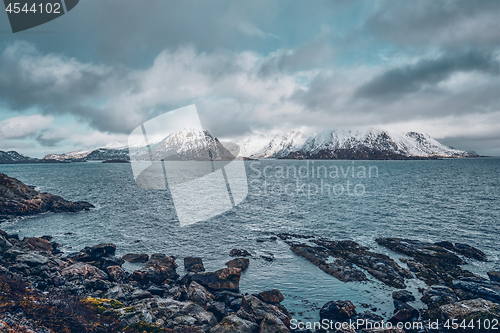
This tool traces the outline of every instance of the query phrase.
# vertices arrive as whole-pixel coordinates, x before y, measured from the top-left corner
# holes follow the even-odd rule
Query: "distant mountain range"
[[[130,150],[135,159],[147,159],[151,156],[157,160],[206,160],[210,159],[219,160],[233,159],[233,154],[242,157],[255,159],[270,158],[293,159],[409,159],[450,158],[465,157],[477,157],[478,155],[446,146],[427,135],[415,132],[398,133],[380,130],[372,130],[364,132],[340,131],[336,130],[316,132],[296,130],[278,134],[253,134],[233,141],[236,145],[222,143],[207,131],[190,129],[186,129],[170,135],[157,143],[151,143],[149,147],[134,147]],[[13,151],[5,152],[0,150],[0,163],[38,163],[61,162],[99,161],[110,160],[129,160],[129,147],[109,148],[104,147],[93,150],[79,150],[62,154],[48,154],[41,159],[31,158]]]

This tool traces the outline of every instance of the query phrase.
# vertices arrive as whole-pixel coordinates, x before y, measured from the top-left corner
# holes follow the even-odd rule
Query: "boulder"
[[[250,315],[254,322],[260,324],[265,317],[268,313],[272,314],[279,318],[288,328],[290,324],[291,317],[288,313],[278,306],[266,303],[262,301],[256,297],[252,295],[247,295],[242,298],[242,304],[240,309],[238,312],[238,316],[242,313]]]
[[[500,271],[491,271],[487,273],[490,280],[494,282],[500,282]]]
[[[132,292],[131,296],[133,299],[142,300],[140,299],[152,298],[154,297],[151,293],[145,290],[139,289],[137,289]]]
[[[397,290],[392,293],[392,297],[393,299],[404,303],[411,302],[415,301],[416,299],[411,292],[410,292],[406,290]]]
[[[175,262],[175,257],[167,257],[166,255],[157,253],[152,255],[145,267],[139,270],[134,271],[132,275],[132,279],[142,284],[147,284],[151,282],[159,285],[163,283],[167,280],[174,280],[179,277],[176,271],[177,265]]]
[[[192,281],[189,286],[187,292],[188,298],[193,302],[202,306],[205,306],[206,304],[214,299],[214,296],[205,288],[201,285],[194,281]]]
[[[259,326],[255,323],[251,321],[245,320],[233,314],[226,317],[218,324],[211,329],[209,333],[259,333]]]
[[[249,266],[249,259],[245,258],[236,258],[225,263],[226,266],[230,267],[234,267],[239,268],[243,271],[247,269]]]
[[[186,271],[196,273],[205,271],[203,264],[202,258],[198,257],[185,257],[184,260],[184,266]]]
[[[42,251],[46,252],[51,253],[53,249],[53,247],[50,241],[43,238],[32,237],[30,238],[25,238],[23,241],[24,245],[23,247],[31,249],[31,250]]]
[[[344,321],[353,318],[357,314],[355,305],[350,301],[331,301],[322,306],[320,313],[320,319],[329,319],[339,321]]]
[[[66,277],[70,279],[106,279],[108,278],[107,274],[98,268],[92,265],[86,263],[78,262],[74,264],[67,267],[62,270],[61,275]]]
[[[229,255],[232,257],[244,257],[251,256],[251,254],[247,251],[243,249],[232,249]]]
[[[13,247],[12,243],[7,240],[7,238],[2,235],[0,235],[0,252],[7,250]]]
[[[149,257],[149,255],[144,253],[142,254],[127,254],[122,257],[123,260],[132,263],[144,263],[148,261]]]
[[[482,298],[490,300],[494,302],[500,303],[500,283],[490,281],[485,279],[479,278],[464,278],[460,280],[454,280],[453,285],[455,290],[463,290],[468,293],[472,293],[476,298]]]
[[[124,281],[126,277],[126,273],[125,272],[120,266],[115,265],[113,266],[108,266],[106,269],[110,280],[116,282],[122,282]]]
[[[290,333],[290,331],[283,323],[279,318],[274,315],[270,313],[268,313],[264,318],[261,323],[260,326],[260,332],[258,333]]]
[[[29,253],[20,255],[16,257],[16,261],[26,264],[31,267],[47,264],[49,262],[49,258],[43,255],[36,253],[31,252]]]
[[[405,322],[414,321],[419,319],[420,315],[419,311],[407,304],[399,301],[398,300],[394,300],[394,306],[395,308],[393,317],[389,319],[389,322],[395,325],[400,322]]]
[[[228,290],[237,291],[239,288],[239,282],[241,274],[241,269],[229,267],[214,272],[198,273],[195,274],[190,277],[191,281],[194,281],[202,285],[207,288],[214,290]]]
[[[458,302],[451,304],[444,305],[440,307],[441,317],[442,320],[455,319],[459,322],[463,320],[479,319],[483,320],[488,319],[496,319],[500,318],[500,305],[489,301],[484,299],[480,299],[467,300]]]
[[[259,293],[259,298],[265,302],[268,303],[279,303],[284,300],[284,296],[282,294],[278,289],[273,289],[275,290],[266,291]]]
[[[120,266],[123,264],[123,260],[115,257],[116,246],[114,244],[106,243],[105,244],[101,244],[91,247],[86,247],[78,252],[74,253],[68,255],[68,259],[69,258],[76,261],[89,263],[101,269],[105,269],[106,267],[115,265]]]

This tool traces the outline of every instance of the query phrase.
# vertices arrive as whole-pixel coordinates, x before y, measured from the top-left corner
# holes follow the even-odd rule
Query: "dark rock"
[[[167,290],[166,288],[157,286],[155,285],[151,285],[148,289],[147,287],[147,291],[151,293],[152,295],[163,296]]]
[[[217,317],[219,321],[225,316],[226,312],[226,307],[225,303],[221,302],[214,301],[207,303],[207,311],[211,312]]]
[[[29,254],[25,254],[17,256],[16,259],[18,262],[26,264],[31,267],[47,264],[49,262],[49,258],[40,254],[34,253],[27,253]]]
[[[146,267],[142,269],[134,271],[132,275],[132,279],[142,284],[147,284],[151,282],[159,285],[163,283],[167,280],[175,280],[179,277],[176,271],[177,265],[174,257],[168,257],[163,254],[153,254],[146,265]]]
[[[70,279],[107,279],[108,277],[106,273],[92,265],[86,263],[78,262],[74,264],[67,267],[62,270],[61,275],[66,277]]]
[[[278,289],[273,289],[275,290],[265,291],[258,294],[260,299],[267,303],[279,303],[284,300],[284,296],[282,294]]]
[[[419,318],[420,314],[418,310],[414,308],[410,305],[409,304],[394,300],[394,305],[395,311],[394,309],[395,316],[391,319],[395,319],[392,322],[394,323],[398,321],[403,321],[401,322],[415,320]]]
[[[238,311],[238,315],[242,314],[243,315],[248,314],[256,323],[260,324],[267,314],[270,313],[277,317],[288,327],[290,324],[291,317],[288,313],[284,313],[279,307],[274,305],[265,303],[256,297],[251,295],[247,295],[242,298],[242,305],[240,310]]]
[[[139,289],[135,289],[137,290],[134,290],[131,296],[134,299],[139,299],[153,298],[154,296],[149,292],[145,290]]]
[[[491,271],[487,273],[490,280],[494,282],[500,282],[500,271]]]
[[[219,324],[213,327],[210,331],[210,333],[259,333],[260,327],[255,323],[251,321],[245,320],[235,315],[229,315],[222,320]]]
[[[149,257],[149,255],[144,253],[145,254],[127,254],[122,257],[123,260],[132,263],[143,263],[148,261]]]
[[[215,290],[228,290],[237,291],[239,288],[239,282],[241,274],[241,269],[237,268],[228,267],[215,272],[197,273],[192,276],[191,280],[196,282],[210,289]]]
[[[191,272],[197,273],[200,272],[204,272],[205,270],[203,263],[202,258],[198,257],[188,257],[184,258],[184,266],[186,271]]]
[[[22,216],[33,215],[46,212],[77,212],[83,210],[88,210],[95,207],[91,204],[83,201],[74,202],[68,201],[59,196],[46,193],[40,193],[33,189],[33,187],[27,185],[14,178],[9,177],[0,172],[0,216],[8,217],[15,216]]]
[[[486,254],[480,250],[469,245],[468,244],[458,243],[453,244],[453,243],[446,241],[435,243],[435,245],[440,246],[456,253],[464,256],[468,258],[486,262],[487,258]]]
[[[322,306],[320,313],[320,319],[329,319],[339,321],[343,321],[352,318],[357,314],[355,305],[349,301],[331,301]]]
[[[453,281],[453,286],[455,290],[460,289],[472,293],[474,298],[483,298],[495,302],[500,303],[500,283],[493,282],[488,280],[475,278],[463,278],[465,279]]]
[[[206,304],[214,299],[214,296],[205,288],[201,285],[194,281],[192,281],[189,286],[187,291],[187,295],[189,299],[193,302],[202,306],[205,306]]]
[[[114,265],[115,266],[111,265],[113,266],[108,266],[106,269],[110,280],[116,282],[122,282],[124,281],[126,277],[126,273],[125,272],[120,266]]]
[[[81,262],[85,262],[93,265],[101,269],[105,269],[109,266],[120,266],[124,263],[123,259],[117,258],[114,255],[117,247],[113,244],[100,244],[92,247],[86,247],[78,252],[70,254],[67,257],[73,260]]]
[[[429,285],[446,285],[452,288],[452,281],[458,278],[467,277],[476,277],[473,273],[463,269],[459,266],[466,263],[460,257],[441,246],[431,243],[414,240],[395,238],[383,238],[375,240],[379,244],[396,252],[412,257],[413,259],[401,260],[407,263],[412,271],[416,273],[417,277]]]
[[[85,284],[84,282],[85,287],[89,289],[106,291],[106,290],[110,289],[111,285],[110,283],[104,280],[100,279],[92,279],[90,280],[85,280]]]
[[[395,291],[392,293],[392,297],[393,299],[404,303],[411,302],[415,301],[416,299],[412,294],[412,293],[406,290],[397,290],[399,291]]]
[[[247,251],[243,249],[232,249],[229,255],[232,257],[244,257],[251,256],[251,254]]]
[[[500,318],[500,305],[483,299],[473,299],[445,305],[440,307],[441,320],[455,319],[459,322],[465,320],[468,322],[471,320],[475,320],[479,319],[483,321],[487,319],[491,320]]]
[[[245,258],[236,258],[225,263],[226,266],[230,267],[234,267],[239,268],[243,271],[247,269],[249,265],[249,259]]]
[[[42,238],[32,237],[31,238],[27,238],[23,239],[22,243],[23,243],[22,247],[37,251],[42,251],[46,252],[51,253],[53,249],[53,247],[50,241],[46,239]]]
[[[270,313],[268,313],[264,318],[261,323],[260,326],[260,332],[258,333],[290,333],[290,331],[283,323],[279,318],[274,315]]]

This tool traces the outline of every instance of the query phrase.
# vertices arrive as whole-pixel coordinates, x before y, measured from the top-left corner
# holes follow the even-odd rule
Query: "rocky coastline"
[[[487,257],[480,250],[467,245],[444,242],[436,244],[396,238],[377,239],[378,243],[406,257],[398,262],[383,254],[377,253],[352,241],[334,241],[304,235],[280,234],[275,236],[288,244],[294,253],[305,258],[324,272],[342,281],[365,281],[369,275],[394,289],[393,298],[395,311],[392,317],[384,318],[371,311],[360,312],[350,300],[333,300],[324,304],[319,313],[320,319],[335,323],[363,320],[363,327],[327,330],[307,327],[307,323],[298,323],[281,303],[285,299],[279,290],[266,290],[256,294],[242,294],[239,289],[240,278],[249,264],[250,253],[242,249],[233,249],[228,255],[227,267],[211,272],[206,272],[201,257],[184,257],[185,276],[178,275],[178,259],[161,253],[133,253],[120,257],[115,256],[116,246],[112,244],[100,244],[65,255],[50,236],[23,238],[0,231],[0,332],[98,332],[239,333],[334,332],[366,333],[374,332],[488,332],[484,330],[448,330],[442,325],[434,330],[375,329],[370,326],[384,321],[393,324],[418,322],[428,324],[436,320],[493,320],[500,317],[500,291],[499,272],[490,272],[488,280],[460,267],[468,260],[486,261]],[[415,295],[404,289],[408,279],[422,279],[428,287],[419,291],[422,295]],[[125,261],[142,264],[142,268],[129,273],[121,267]],[[418,296],[427,308],[416,308],[411,304]]]
[[[89,209],[95,207],[91,204],[84,201],[71,202],[59,196],[48,193],[41,193],[35,190],[35,187],[27,185],[16,179],[0,173],[0,221],[15,217],[34,215],[47,212],[53,212],[57,213],[68,212],[76,212]]]

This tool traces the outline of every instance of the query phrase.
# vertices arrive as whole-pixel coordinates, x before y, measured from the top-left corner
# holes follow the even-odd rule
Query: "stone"
[[[234,267],[239,268],[243,271],[247,269],[249,266],[249,259],[245,258],[236,258],[225,263],[226,266],[230,267]]]
[[[500,282],[500,271],[491,271],[487,273],[490,280],[494,282]]]
[[[16,259],[18,262],[26,264],[31,267],[47,264],[49,262],[49,258],[40,254],[34,253],[30,253],[26,254],[23,254],[16,257]]]
[[[149,257],[149,255],[144,253],[145,254],[133,254],[129,253],[131,254],[127,254],[122,257],[123,260],[132,263],[144,263],[148,261]]]
[[[126,274],[124,270],[119,266],[115,265],[113,266],[108,266],[106,269],[110,280],[116,282],[122,282],[125,280],[126,276]]]
[[[244,257],[251,256],[251,254],[247,251],[243,249],[232,249],[229,255],[232,257]]]
[[[186,271],[191,272],[197,273],[200,272],[204,272],[205,270],[203,263],[202,258],[198,257],[185,257],[184,260],[184,266]]]
[[[258,333],[290,333],[290,331],[283,323],[279,318],[274,315],[270,313],[268,313],[264,318],[261,323],[260,326],[260,332]]]
[[[62,270],[61,275],[67,277],[71,279],[90,279],[94,278],[101,279],[106,279],[108,278],[107,274],[98,268],[92,265],[86,263],[78,262],[74,264],[67,267]]]
[[[320,319],[329,319],[338,321],[342,321],[347,320],[353,318],[357,314],[355,305],[350,301],[331,301],[322,306],[320,313]]]
[[[229,267],[221,269],[215,272],[197,273],[190,277],[191,281],[195,281],[200,284],[207,288],[214,290],[228,290],[235,291],[239,290],[239,282],[241,274],[241,269]]]
[[[0,235],[0,251],[4,251],[9,249],[13,247],[12,243],[7,240],[7,238],[2,235]]]
[[[453,280],[453,286],[455,290],[463,290],[469,293],[471,293],[477,298],[482,298],[490,300],[497,303],[500,303],[500,283],[493,282],[485,279],[479,278],[463,278],[462,280]]]
[[[260,327],[255,323],[251,321],[245,320],[235,315],[229,315],[223,319],[220,323],[213,327],[210,331],[210,333],[259,333]]]
[[[282,294],[278,289],[273,289],[275,290],[266,291],[259,293],[259,298],[265,302],[268,303],[279,303],[284,300],[284,296]]]
[[[30,238],[24,238],[23,243],[28,247],[33,250],[39,251],[43,251],[51,253],[53,249],[52,245],[50,241],[42,238],[32,237]]]
[[[406,290],[397,290],[399,291],[395,291],[392,293],[392,297],[393,299],[404,303],[411,302],[415,301],[416,299],[411,292],[410,292]]]
[[[197,304],[204,306],[210,301],[214,300],[214,296],[205,288],[201,285],[194,281],[192,281],[189,286],[187,292],[187,294],[190,300]]]
[[[441,306],[440,308],[441,318],[444,320],[453,319],[462,320],[479,319],[479,318],[483,320],[488,319],[500,318],[500,305],[484,299],[478,298],[480,299],[467,300]]]
[[[242,298],[242,304],[240,310],[238,311],[238,315],[243,311],[251,316],[254,321],[259,324],[265,318],[266,314],[270,313],[274,315],[280,319],[287,327],[290,325],[291,316],[287,313],[286,313],[279,307],[275,305],[265,303],[256,297],[252,295],[247,295]]]
[[[134,299],[139,299],[153,298],[154,296],[149,292],[145,290],[139,289],[137,289],[132,292],[131,297]]]
[[[439,242],[434,244],[442,247],[471,259],[474,259],[479,261],[488,262],[487,257],[485,253],[480,250],[469,245],[468,244],[458,243],[453,244],[453,243],[446,241],[442,241],[444,242]]]
[[[168,257],[164,254],[157,254],[152,255],[144,268],[139,270],[134,271],[131,278],[136,281],[142,284],[146,284],[150,282],[160,285],[167,280],[174,280],[179,277],[176,271],[177,265],[174,257]]]

